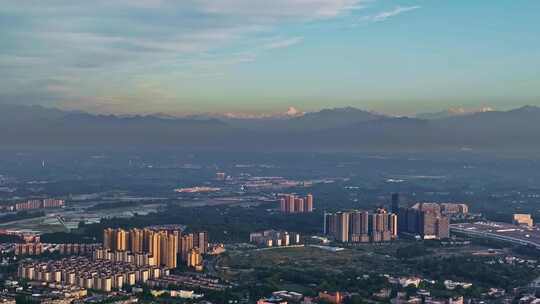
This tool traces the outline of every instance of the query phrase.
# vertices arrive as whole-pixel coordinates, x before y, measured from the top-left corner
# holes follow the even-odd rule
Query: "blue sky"
[[[0,103],[35,104],[104,113],[162,113],[177,114],[204,113],[280,113],[292,106],[304,111],[333,107],[351,106],[392,114],[406,114],[435,111],[452,107],[478,108],[484,106],[504,109],[527,104],[540,105],[540,1],[504,0],[391,1],[379,0],[101,0],[87,1],[56,0],[4,0],[0,4]]]

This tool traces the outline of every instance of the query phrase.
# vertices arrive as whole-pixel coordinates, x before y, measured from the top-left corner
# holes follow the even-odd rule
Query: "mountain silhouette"
[[[245,119],[192,117],[178,118],[164,114],[139,116],[100,115],[35,106],[0,105],[0,127],[2,134],[0,141],[2,147],[48,147],[52,146],[81,147],[111,146],[115,147],[132,146],[154,147],[163,146],[193,149],[288,151],[414,151],[441,150],[456,151],[464,148],[483,151],[514,150],[535,151],[540,150],[539,136],[540,132],[540,107],[527,106],[507,111],[493,111],[447,116],[441,118],[423,119],[411,117],[393,117],[352,108],[325,109],[300,116],[257,119]]]

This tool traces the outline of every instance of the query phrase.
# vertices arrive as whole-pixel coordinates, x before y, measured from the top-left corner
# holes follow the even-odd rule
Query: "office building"
[[[440,204],[441,208],[441,212],[446,215],[467,215],[469,212],[469,208],[467,204],[461,203],[442,203]]]
[[[393,193],[391,199],[391,211],[393,214],[397,214],[399,213],[400,203],[400,197],[398,193]]]
[[[449,220],[448,216],[442,214],[441,207],[438,203],[417,203],[409,208],[400,208],[398,220],[400,234],[401,233],[412,235],[416,235],[424,239],[443,239],[449,237]]]
[[[513,214],[513,220],[514,224],[519,225],[528,226],[526,227],[531,227],[534,225],[533,220],[530,214]]]
[[[436,216],[440,216],[442,214],[442,210],[441,205],[437,203],[427,202],[421,202],[423,203],[418,203],[414,204],[411,208],[419,210],[423,212],[428,212]]]

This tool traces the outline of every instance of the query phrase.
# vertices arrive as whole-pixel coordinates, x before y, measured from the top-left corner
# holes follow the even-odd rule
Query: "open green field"
[[[278,248],[267,250],[230,251],[216,261],[216,269],[221,276],[247,286],[253,286],[252,293],[267,293],[277,290],[286,290],[299,292],[308,295],[314,295],[320,290],[364,290],[367,294],[377,291],[386,285],[386,280],[380,275],[385,274],[410,274],[413,270],[401,264],[395,253],[397,249],[408,245],[405,241],[382,245],[366,245],[361,247],[334,252],[312,247],[292,248]]]
[[[219,261],[217,266],[225,266],[239,273],[248,273],[256,270],[275,269],[286,269],[290,271],[307,271],[307,269],[314,269],[318,272],[339,275],[353,271],[360,274],[376,273],[394,275],[411,275],[416,274],[417,270],[408,267],[407,261],[435,257],[446,257],[470,255],[487,250],[487,247],[479,246],[455,247],[443,247],[434,245],[430,246],[412,241],[400,241],[384,244],[368,244],[347,248],[343,251],[333,252],[313,247],[291,248],[278,248],[267,250],[233,251]],[[417,249],[422,250],[416,253]]]
[[[395,257],[379,254],[372,250],[354,249],[348,249],[338,252],[333,252],[311,247],[304,247],[302,248],[278,248],[270,250],[239,252],[231,253],[228,263],[231,268],[242,270],[273,268],[284,268],[302,270],[309,268],[328,273],[341,273],[353,269],[360,271],[371,271],[376,270],[383,271],[387,269],[391,270],[390,262],[395,261]],[[390,246],[384,246],[391,250]]]
[[[534,278],[539,274],[534,265],[510,265],[497,262],[506,256],[514,254],[512,248],[500,248],[496,251],[490,250],[483,244],[469,244],[465,246],[443,246],[440,242],[430,241],[421,242],[403,240],[382,244],[365,244],[348,248],[342,251],[334,252],[309,246],[296,248],[275,248],[268,250],[229,250],[213,263],[216,273],[224,278],[236,282],[253,293],[263,296],[277,290],[286,290],[299,292],[309,296],[323,290],[340,290],[358,293],[365,298],[385,287],[391,287],[385,277],[417,276],[439,282],[448,279],[473,283],[475,288],[466,291],[478,295],[491,287],[510,288],[522,286]]]

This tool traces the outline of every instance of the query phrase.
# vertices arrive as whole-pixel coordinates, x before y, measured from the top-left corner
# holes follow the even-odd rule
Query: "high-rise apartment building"
[[[354,243],[361,242],[374,242],[389,241],[397,238],[397,216],[394,214],[389,214],[383,209],[379,209],[374,213],[370,213],[363,211],[337,212],[332,214],[325,213],[324,226],[325,234],[332,236],[338,241],[343,242],[350,242]]]
[[[392,238],[394,239],[398,237],[398,215],[396,214],[391,214],[389,215],[390,225],[390,230]]]
[[[369,242],[369,213],[365,211],[354,211],[350,213],[350,235],[349,242]]]
[[[128,235],[126,231],[122,229],[117,229],[115,235],[115,251],[127,251],[128,247]]]
[[[129,233],[130,245],[130,251],[133,253],[142,253],[143,251],[144,237],[143,230],[135,228],[131,229],[130,229]]]
[[[313,212],[313,195],[309,194],[304,198],[299,197],[289,194],[279,199],[280,207],[280,211],[286,213],[298,213]]]
[[[339,241],[344,242],[348,242],[349,240],[349,226],[350,220],[349,213],[345,212],[338,212],[337,215],[337,226],[336,239]]]
[[[333,236],[336,234],[337,230],[337,215],[333,213],[326,213],[325,211],[324,216],[324,225],[323,232],[325,235],[329,235]]]
[[[295,199],[294,195],[287,195],[286,198],[286,207],[284,211],[284,212],[289,213],[294,213],[296,212],[295,207]]]
[[[114,240],[113,242],[115,235],[115,230],[110,228],[106,228],[108,229],[104,229],[103,236],[103,247],[106,249],[110,250],[114,250],[115,249]]]
[[[177,231],[171,233],[164,231],[159,232],[160,238],[160,263],[169,268],[176,268],[177,266],[178,247],[179,237],[179,232]]]
[[[198,232],[193,234],[193,247],[194,247],[198,248],[200,253],[203,254],[207,253],[208,247],[208,233],[206,232]]]
[[[16,255],[41,255],[43,251],[43,244],[38,242],[36,243],[27,243],[15,244],[15,248],[14,253]]]
[[[306,197],[306,206],[305,211],[308,212],[313,212],[313,196],[312,194],[308,194]]]
[[[197,267],[202,265],[202,258],[201,254],[197,248],[193,248],[188,252],[188,256],[186,260],[188,268],[189,267]]]
[[[327,228],[328,230],[324,233],[331,235],[337,240],[343,242],[348,242],[349,236],[349,231],[350,213],[346,212],[338,212],[333,214],[325,214],[326,219],[327,223]]]
[[[356,212],[352,212],[350,217],[351,223],[351,234],[356,235],[368,235],[369,229],[369,213],[364,211],[354,211]]]
[[[303,213],[304,211],[304,199],[300,198],[295,198],[294,204],[295,206],[295,211],[298,213]]]
[[[175,268],[177,264],[178,253],[181,248],[181,234],[179,230],[172,229],[150,228],[141,229],[135,228],[128,230],[106,228],[103,234],[103,248],[107,251],[111,251],[115,254],[119,254],[132,255],[136,257],[142,257],[146,255],[147,264],[151,266],[164,266],[168,268]],[[206,232],[197,233],[198,237],[198,241],[205,250],[208,246],[208,236]],[[193,248],[193,234],[189,234],[190,240],[184,243]],[[187,250],[185,256],[187,259]]]
[[[193,242],[194,238],[193,234],[185,234],[187,235],[182,235],[180,243],[180,253],[182,261],[186,261],[188,258],[189,251],[194,248],[194,246]]]
[[[157,232],[153,231],[150,235],[149,244],[149,253],[154,259],[154,263],[157,265],[161,265],[161,235]]]

